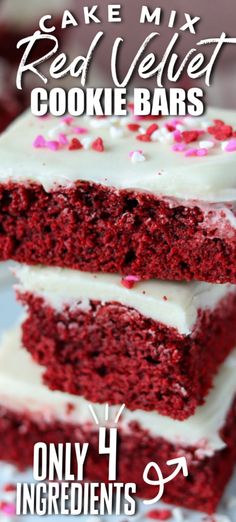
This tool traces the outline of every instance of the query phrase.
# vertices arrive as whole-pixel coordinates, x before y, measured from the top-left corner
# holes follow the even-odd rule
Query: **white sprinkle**
[[[160,129],[161,135],[166,136],[170,134],[170,133],[166,127],[163,127]]]
[[[161,133],[159,129],[155,130],[151,135],[151,141],[158,141],[161,136]]]
[[[120,125],[123,126],[127,125],[128,124],[133,123],[132,117],[131,119],[129,116],[123,116],[125,117],[121,117],[120,121]]]
[[[226,151],[227,147],[229,144],[229,140],[225,141],[224,140],[221,144],[221,147],[223,151]]]
[[[74,133],[74,127],[67,124],[64,122],[60,122],[57,126],[50,128],[47,134],[50,139],[57,139],[60,133],[61,134],[70,135]]]
[[[93,139],[91,137],[87,136],[83,138],[82,137],[81,142],[82,144],[84,149],[86,150],[90,149]]]
[[[181,124],[177,124],[176,126],[176,130],[181,131],[179,132],[183,132],[185,130],[185,126]]]
[[[190,115],[188,118],[188,116],[184,118],[184,124],[189,128],[196,128],[196,118],[192,118]]]
[[[215,145],[215,143],[213,141],[209,140],[203,140],[199,142],[199,147],[205,149],[210,149],[214,147]]]
[[[199,448],[194,452],[196,457],[201,460],[202,459],[204,459],[206,457],[213,457],[214,453],[214,451],[208,448]]]
[[[142,127],[140,127],[139,130],[139,134],[146,134],[146,129]]]
[[[177,508],[173,508],[172,511],[173,516],[176,522],[183,522],[185,517],[184,516],[183,510],[181,508],[175,507]]]
[[[99,128],[106,127],[110,126],[110,122],[108,118],[95,118],[90,120],[90,126],[94,128]]]
[[[66,134],[66,133],[68,134],[72,132],[70,128],[69,132],[68,133],[69,126],[63,123],[57,126],[50,129],[49,130],[47,134],[50,139],[56,139],[60,133]]]
[[[213,122],[208,120],[203,120],[201,123],[201,128],[204,129],[204,130],[213,125]]]
[[[138,151],[134,151],[132,154],[131,159],[132,163],[142,162],[146,160],[145,156],[141,153]]]
[[[169,133],[165,135],[161,135],[159,139],[160,142],[163,143],[173,144],[174,143],[174,139],[171,133]]]
[[[113,124],[120,124],[120,119],[118,117],[114,116],[113,116],[109,118],[110,123]]]
[[[120,138],[124,136],[124,129],[119,127],[113,126],[111,126],[110,129],[110,134],[112,138],[117,139],[115,138]]]

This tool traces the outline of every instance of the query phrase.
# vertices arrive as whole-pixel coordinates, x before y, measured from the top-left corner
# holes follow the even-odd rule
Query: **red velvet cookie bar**
[[[236,161],[235,114],[227,111],[211,111],[207,117],[151,120],[137,118],[132,115],[122,118],[35,118],[26,113],[0,140],[0,254],[3,260],[11,258],[29,264],[54,265],[88,271],[111,272],[139,276],[145,279],[154,278],[176,280],[200,280],[214,282],[236,282],[236,200],[235,167]]]
[[[183,422],[175,421],[151,412],[123,410],[119,423],[118,481],[136,483],[138,496],[145,499],[154,497],[157,493],[157,488],[146,484],[142,478],[144,469],[147,464],[154,461],[158,463],[164,476],[170,475],[170,468],[166,465],[167,461],[181,456],[186,458],[189,474],[186,478],[180,473],[176,479],[166,484],[163,499],[167,502],[209,513],[214,512],[231,475],[236,458],[235,438],[236,432],[236,411],[233,399],[236,390],[235,381],[235,364],[233,355],[222,367],[205,405],[199,408],[194,416]],[[107,482],[107,456],[98,456],[97,426],[94,422],[88,403],[84,399],[48,390],[41,384],[41,370],[19,345],[19,332],[10,334],[1,347],[0,360],[0,459],[13,463],[23,470],[32,465],[33,445],[40,440],[47,443],[88,442],[89,448],[86,463],[86,476],[89,481]],[[92,405],[101,425],[105,424],[105,405]],[[108,425],[112,426],[120,407],[109,408],[109,420]]]
[[[20,283],[17,289],[18,298],[26,305],[27,316],[22,326],[24,345],[36,361],[45,366],[44,379],[48,387],[84,397],[95,402],[125,403],[130,409],[157,410],[162,414],[183,420],[193,414],[197,406],[203,403],[217,369],[234,346],[236,335],[236,289],[233,284],[217,285],[205,283],[176,283],[152,281],[135,282],[131,279],[112,274],[94,274],[64,269],[24,266],[16,270]]]

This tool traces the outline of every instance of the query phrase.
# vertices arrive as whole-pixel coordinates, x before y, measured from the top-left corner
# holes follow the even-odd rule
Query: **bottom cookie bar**
[[[209,513],[214,512],[230,477],[236,460],[236,403],[234,399],[236,391],[235,372],[236,352],[232,353],[222,366],[204,406],[199,407],[195,415],[183,422],[178,421],[150,412],[122,410],[119,425],[118,481],[126,483],[131,482],[136,483],[138,496],[142,498],[153,498],[157,493],[157,488],[144,483],[142,477],[145,466],[152,461],[158,462],[164,476],[170,475],[170,467],[165,464],[168,460],[183,456],[187,459],[189,474],[186,478],[180,473],[177,478],[166,484],[163,499],[167,502]],[[22,469],[32,466],[33,444],[39,441],[49,443],[60,443],[89,442],[89,447],[86,463],[86,479],[97,482],[106,482],[108,474],[107,466],[108,462],[107,456],[98,456],[98,427],[95,423],[88,402],[83,399],[65,393],[49,391],[41,382],[42,370],[20,346],[20,331],[16,330],[6,335],[1,346],[0,359],[0,459],[13,463]],[[101,425],[104,425],[106,405],[92,405]],[[112,425],[119,410],[118,406],[109,408],[109,419],[108,424]]]

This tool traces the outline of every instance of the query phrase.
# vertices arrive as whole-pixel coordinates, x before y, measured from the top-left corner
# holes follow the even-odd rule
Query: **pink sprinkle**
[[[44,148],[46,145],[46,141],[42,135],[38,135],[35,139],[33,143],[33,147],[38,148]]]
[[[124,278],[127,282],[128,281],[136,282],[140,281],[140,277],[138,276],[133,275],[129,275]]]
[[[129,152],[129,157],[132,158],[133,154],[137,152],[140,154],[143,154],[143,150],[139,149],[140,150],[134,150]]]
[[[182,152],[186,150],[186,146],[185,144],[177,143],[172,146],[172,150],[178,152]]]
[[[229,152],[233,152],[236,151],[236,140],[234,139],[235,140],[230,140],[226,147],[225,146],[225,151]]]
[[[198,153],[198,149],[194,148],[192,148],[188,149],[185,153],[186,158],[187,157],[195,156],[199,155],[196,153]]]
[[[75,133],[80,134],[87,134],[88,132],[89,131],[85,128],[81,127],[76,127],[73,129]]]
[[[182,124],[182,120],[177,118],[173,118],[169,123],[174,126],[179,125],[177,124]]]
[[[180,131],[176,130],[173,133],[173,135],[175,142],[180,143],[181,143],[183,139],[182,137],[182,133]]]
[[[60,145],[58,141],[54,141],[50,140],[52,141],[47,141],[46,144],[46,146],[49,150],[56,151],[58,150]]]
[[[69,124],[73,123],[74,119],[73,117],[68,115],[69,116],[65,116],[62,118],[62,122],[66,123],[67,125],[71,125]]]
[[[9,515],[14,515],[16,512],[16,508],[15,504],[11,503],[3,502],[1,506],[1,510],[4,514]]]
[[[208,149],[204,148],[200,149],[198,149],[197,152],[197,156],[201,157],[204,156],[208,155]]]
[[[63,145],[67,145],[68,144],[68,140],[65,134],[61,133],[60,133],[58,137],[59,144]]]

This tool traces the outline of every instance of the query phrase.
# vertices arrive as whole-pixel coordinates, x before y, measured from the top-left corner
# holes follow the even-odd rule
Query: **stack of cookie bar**
[[[14,270],[17,279],[16,294],[27,310],[21,327],[7,334],[0,353],[0,458],[24,468],[32,464],[32,448],[36,441],[59,442],[87,441],[92,448],[87,465],[87,480],[105,481],[107,477],[107,458],[97,456],[97,425],[91,416],[90,405],[101,423],[111,425],[120,415],[119,478],[121,482],[136,482],[139,496],[147,499],[156,495],[156,487],[143,482],[143,472],[147,463],[157,461],[165,477],[170,474],[169,460],[183,457],[187,460],[189,475],[180,474],[165,486],[164,501],[210,513],[214,512],[232,472],[236,458],[236,352],[234,348],[236,344],[236,113],[212,110],[203,118],[142,118],[134,116],[131,104],[128,117],[34,118],[29,112],[19,118],[2,137],[0,143],[0,260],[12,259],[20,263]],[[111,405],[109,416],[107,402]]]

